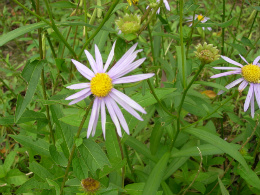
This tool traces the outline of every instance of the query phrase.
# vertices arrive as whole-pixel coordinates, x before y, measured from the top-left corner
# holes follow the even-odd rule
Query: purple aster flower
[[[260,56],[256,57],[253,63],[249,64],[244,57],[239,54],[241,58],[241,59],[247,64],[243,66],[243,65],[227,57],[223,56],[221,56],[224,60],[234,65],[239,66],[237,67],[214,67],[212,68],[223,70],[230,70],[232,71],[217,74],[212,76],[211,78],[216,78],[229,75],[234,75],[238,74],[242,76],[242,77],[232,82],[226,86],[224,86],[228,89],[232,88],[240,83],[238,89],[241,93],[249,84],[249,89],[244,105],[244,109],[245,113],[248,109],[251,102],[251,113],[252,119],[254,116],[254,93],[256,98],[256,99],[259,109],[260,107],[260,64],[258,64],[259,59],[260,61]],[[218,94],[219,95],[225,92],[221,90]]]
[[[211,18],[202,15],[202,14],[199,15],[195,14],[194,20],[196,20],[196,19],[202,23],[208,22],[207,21]],[[190,22],[189,27],[191,27],[192,26],[193,16],[189,16],[185,18],[188,19],[187,22]],[[207,28],[210,32],[212,29],[211,27],[207,27]],[[203,30],[205,30],[205,27],[202,27]]]
[[[141,74],[129,76],[124,76],[141,65],[146,58],[144,58],[134,61],[136,58],[138,53],[142,51],[141,49],[136,51],[137,43],[130,48],[109,71],[108,68],[114,56],[115,42],[114,43],[104,67],[101,54],[97,46],[95,44],[95,61],[91,54],[85,49],[85,53],[91,66],[92,70],[79,62],[73,59],[72,60],[77,69],[89,82],[70,85],[66,88],[73,89],[82,89],[82,90],[66,98],[66,100],[75,99],[68,104],[71,105],[76,103],[86,98],[92,94],[95,96],[92,109],[87,132],[87,137],[89,137],[92,131],[92,136],[94,136],[100,112],[101,114],[101,121],[103,134],[105,139],[106,107],[116,128],[118,134],[121,138],[122,134],[120,124],[128,135],[129,133],[129,129],[126,121],[118,105],[119,105],[139,120],[143,120],[136,111],[146,114],[146,112],[140,105],[123,93],[113,88],[113,85],[117,84],[137,82],[154,76],[154,73]]]

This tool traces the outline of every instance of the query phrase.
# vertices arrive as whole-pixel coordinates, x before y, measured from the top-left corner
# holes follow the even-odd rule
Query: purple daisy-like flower
[[[202,15],[202,14],[197,15],[196,13],[194,19],[195,21],[196,19],[202,23],[208,22],[207,21],[211,18]],[[193,16],[189,16],[185,18],[188,19],[187,22],[191,22],[189,25],[190,28],[192,26]],[[207,27],[207,28],[210,32],[212,29],[211,27]],[[205,27],[202,27],[203,30],[205,30]]]
[[[107,70],[114,56],[115,42],[104,66],[101,54],[97,46],[95,44],[95,61],[91,54],[85,49],[85,53],[92,69],[92,70],[79,62],[73,59],[72,60],[77,69],[89,82],[70,85],[66,88],[73,89],[82,89],[82,90],[66,98],[66,100],[75,99],[68,104],[71,105],[76,103],[86,98],[92,94],[95,96],[92,109],[87,132],[87,137],[89,137],[92,131],[92,136],[94,136],[100,112],[101,114],[101,121],[103,134],[105,139],[106,107],[111,118],[116,127],[118,134],[121,138],[122,134],[120,124],[128,135],[129,133],[129,129],[126,121],[118,105],[118,104],[137,119],[142,121],[143,120],[136,110],[142,113],[146,114],[146,112],[140,105],[123,93],[113,88],[113,85],[117,84],[137,82],[154,76],[154,73],[141,74],[122,77],[141,65],[146,58],[144,58],[134,61],[136,58],[138,53],[142,51],[142,49],[135,51],[137,43],[132,46],[110,70]]]
[[[241,93],[249,84],[249,89],[244,105],[244,109],[245,113],[248,109],[250,104],[251,104],[251,113],[252,119],[254,116],[254,95],[255,95],[258,106],[260,109],[260,64],[258,64],[259,59],[260,61],[260,56],[256,57],[253,63],[249,64],[244,57],[239,54],[241,58],[241,59],[247,64],[243,66],[243,65],[225,56],[221,56],[224,60],[234,65],[239,66],[237,67],[213,67],[214,69],[227,70],[232,70],[228,72],[221,73],[211,76],[211,78],[216,78],[229,75],[234,75],[238,74],[242,76],[242,77],[232,82],[226,86],[224,86],[228,89],[232,88],[240,83],[238,89]],[[221,90],[218,94],[219,95],[225,92]]]

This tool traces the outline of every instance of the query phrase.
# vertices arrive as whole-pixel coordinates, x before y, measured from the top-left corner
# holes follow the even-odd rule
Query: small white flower
[[[226,86],[224,86],[228,89],[232,88],[240,83],[241,83],[238,88],[240,92],[244,90],[248,85],[249,83],[249,90],[245,101],[244,108],[245,113],[249,107],[250,102],[251,104],[251,113],[252,119],[254,116],[254,93],[256,98],[256,99],[259,109],[260,107],[260,64],[258,64],[259,59],[260,61],[260,56],[256,57],[253,63],[249,64],[244,57],[239,54],[241,58],[241,59],[247,64],[243,66],[243,65],[225,56],[221,56],[224,60],[234,65],[239,66],[237,67],[213,67],[214,69],[225,70],[233,70],[231,71],[217,74],[212,76],[211,78],[218,78],[224,76],[230,75],[234,75],[238,74],[242,76],[242,77],[232,82]],[[225,92],[221,90],[218,94],[219,95]]]
[[[202,23],[208,22],[207,21],[211,18],[202,15],[202,14],[199,15],[195,14],[194,20],[197,20],[201,22]],[[187,22],[190,22],[189,27],[191,27],[192,26],[193,16],[189,16],[185,18],[188,19]],[[211,27],[207,27],[207,28],[210,32],[212,29]],[[205,30],[205,27],[202,27],[203,30]]]
[[[101,121],[103,134],[105,139],[106,107],[116,128],[118,135],[122,136],[120,124],[128,135],[129,133],[129,129],[126,121],[120,109],[117,104],[121,105],[123,108],[139,120],[143,120],[135,110],[145,114],[147,113],[140,105],[123,93],[113,88],[113,85],[117,84],[137,82],[154,76],[154,73],[141,74],[122,77],[132,71],[141,65],[146,58],[144,58],[134,61],[136,58],[138,53],[142,51],[142,49],[135,51],[137,44],[133,45],[109,71],[108,68],[114,56],[115,42],[104,66],[101,54],[97,46],[95,45],[95,61],[91,54],[85,49],[85,53],[92,69],[92,71],[84,65],[77,61],[72,59],[72,61],[80,73],[90,82],[76,84],[66,87],[70,89],[82,89],[82,90],[66,98],[66,100],[75,99],[68,104],[71,105],[76,103],[86,98],[92,94],[95,96],[87,132],[87,137],[89,137],[92,131],[92,136],[94,136],[100,112],[101,112]]]

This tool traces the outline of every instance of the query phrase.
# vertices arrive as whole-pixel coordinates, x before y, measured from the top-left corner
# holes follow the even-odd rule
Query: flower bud
[[[219,49],[218,51],[217,47],[213,47],[213,44],[207,44],[205,41],[203,45],[199,44],[196,48],[196,51],[194,52],[198,58],[199,58],[202,63],[208,64],[218,59],[219,59],[220,55],[219,54]]]
[[[131,15],[126,14],[123,18],[120,18],[120,19],[116,21],[116,26],[117,24],[118,28],[122,33],[127,34],[135,33],[139,31],[140,30],[141,22],[141,18],[140,16],[131,14]]]

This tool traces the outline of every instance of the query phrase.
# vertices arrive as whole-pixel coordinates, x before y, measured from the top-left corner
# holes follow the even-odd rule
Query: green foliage
[[[260,7],[258,1],[203,1],[186,0],[174,1],[168,0],[170,11],[164,1],[158,2],[149,0],[133,1],[131,6],[125,1],[114,0],[64,1],[13,1],[0,2],[2,8],[0,25],[0,65],[0,194],[54,194],[58,195],[73,194],[92,194],[113,195],[117,194],[128,195],[221,194],[260,194],[259,163],[259,150],[260,142],[258,93],[255,88],[252,94],[256,100],[247,97],[249,86],[237,93],[237,85],[232,89],[227,84],[244,77],[242,73],[214,79],[209,77],[227,71],[213,69],[213,67],[239,67],[227,62],[223,59],[216,60],[219,56],[211,56],[215,61],[202,63],[194,54],[197,45],[207,42],[220,50],[221,54],[241,64],[246,65],[240,54],[251,64],[259,55],[259,15]],[[145,58],[144,62],[125,76],[154,73],[153,77],[140,82],[113,84],[113,87],[125,94],[146,110],[146,114],[136,111],[143,120],[139,120],[118,104],[129,130],[129,135],[122,129],[122,138],[117,133],[113,117],[106,108],[106,136],[103,138],[102,117],[98,118],[95,132],[92,138],[87,138],[87,131],[94,108],[90,106],[93,99],[98,98],[91,95],[71,106],[65,98],[83,89],[78,89],[74,92],[65,88],[73,84],[89,82],[75,67],[71,60],[76,60],[92,70],[93,63],[89,57],[85,57],[84,50],[88,50],[96,61],[99,57],[95,45],[99,48],[104,65],[110,57],[111,47],[116,40],[114,55],[109,67],[108,72],[136,42],[139,52],[132,55],[133,64],[140,59]],[[96,189],[83,189],[82,179],[93,178],[99,184]],[[251,100],[249,110],[254,109],[255,117],[250,117],[250,111],[243,112],[245,101]],[[120,35],[115,22],[127,14],[132,16],[118,22],[119,28],[128,28]],[[204,21],[199,19],[195,14],[211,18]],[[194,23],[187,22],[187,18],[194,17]],[[221,90],[225,92],[220,96],[216,94]],[[122,128],[122,117],[118,117]],[[155,12],[160,6],[160,14]],[[256,89],[259,83],[254,83]],[[134,19],[137,24],[132,25]],[[121,69],[127,70],[128,66]],[[112,105],[112,109],[118,109]]]

